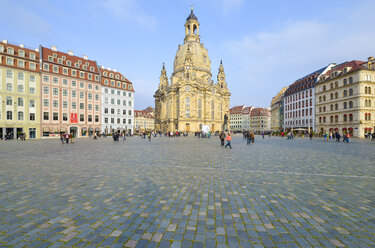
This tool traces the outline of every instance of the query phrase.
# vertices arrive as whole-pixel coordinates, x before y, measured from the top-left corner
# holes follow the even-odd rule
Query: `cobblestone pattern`
[[[361,141],[348,144],[302,139],[289,141],[279,138],[256,138],[256,143],[247,146],[243,139],[238,136],[233,138],[232,150],[220,147],[218,138],[200,139],[193,137],[167,138],[153,138],[151,142],[134,137],[124,142],[114,143],[109,139],[96,140],[78,139],[71,145],[63,145],[54,140],[15,142],[0,142],[0,246],[9,247],[328,247],[375,247],[375,145]]]

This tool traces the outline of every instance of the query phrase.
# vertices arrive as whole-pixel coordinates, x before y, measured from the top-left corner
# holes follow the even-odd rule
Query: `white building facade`
[[[320,79],[321,75],[323,75],[332,68],[336,64],[331,64],[306,76],[298,80],[288,87],[284,94],[284,129],[302,129],[308,131],[312,130],[315,131],[315,86],[316,82]]]
[[[101,132],[108,134],[116,132],[119,132],[131,134],[134,127],[134,91],[132,83],[120,73],[115,70],[105,69],[101,66],[100,70],[102,86],[101,91],[102,95],[101,100]]]

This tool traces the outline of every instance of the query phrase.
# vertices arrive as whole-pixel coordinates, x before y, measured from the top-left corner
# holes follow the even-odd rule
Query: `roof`
[[[191,19],[198,21],[198,18],[194,15],[193,10],[194,9],[191,9],[191,13],[190,14],[187,18],[186,21],[190,20]]]
[[[284,94],[284,92],[288,89],[287,87],[283,87],[282,90],[279,91],[275,97],[274,96],[271,102],[271,106],[272,105],[276,103],[279,102]]]
[[[230,110],[230,114],[241,114],[244,107],[244,105],[239,105],[241,106],[236,106],[231,108]]]
[[[13,61],[13,65],[8,65],[6,64],[6,60],[4,57],[4,59],[0,61],[0,65],[8,67],[16,68],[22,70],[30,71],[35,72],[39,72],[39,52],[37,49],[33,50],[20,45],[20,46],[8,43],[7,41],[3,41],[0,45],[0,46],[4,47],[2,53],[0,50],[0,55],[8,57],[12,57],[14,59],[20,60],[24,61],[24,65],[23,67],[18,65],[18,61]],[[35,70],[30,69],[29,64],[30,62],[35,64]],[[9,54],[8,52],[8,48],[12,48],[13,50],[13,54]],[[35,59],[31,59],[30,56],[31,52],[35,55]],[[20,51],[24,51],[24,56],[20,56]]]
[[[255,108],[253,109],[252,110],[250,116],[270,116],[270,111],[268,109],[262,108]]]
[[[244,107],[242,111],[242,114],[250,114],[253,107]]]
[[[150,106],[143,110],[144,111],[150,113],[150,112],[154,112],[154,108]]]
[[[134,112],[135,118],[140,117],[148,118],[153,119],[154,117],[151,113],[144,111],[134,110]]]
[[[101,84],[104,86],[115,88],[124,89],[130,91],[134,91],[134,89],[131,82],[124,76],[119,72],[112,70],[103,68],[103,66],[99,68],[99,69],[101,76]],[[114,85],[111,85],[113,81]]]
[[[326,66],[305,76],[299,79],[289,86],[287,90],[285,91],[284,95],[287,96],[303,90],[308,89],[314,87],[318,77],[319,77],[320,74],[324,72],[324,70],[329,66]]]
[[[321,81],[331,80],[329,79],[335,78],[344,74],[351,73],[357,70],[364,69],[366,69],[367,68],[363,65],[368,62],[353,60],[351,61],[347,61],[335,66],[325,74],[327,76]],[[344,70],[346,67],[346,72],[344,72]]]
[[[41,69],[44,71],[63,75],[63,67],[71,69],[69,74],[67,76],[83,79],[87,80],[94,81],[95,77],[89,80],[89,74],[99,75],[98,68],[96,62],[87,58],[83,58],[59,51],[55,51],[51,49],[41,46],[42,60],[43,63],[46,63],[59,66],[59,69],[57,73],[53,72],[52,68],[46,71],[47,70]],[[71,70],[74,70],[86,72],[83,78],[78,73],[74,76],[71,72]],[[71,65],[67,65],[70,61]]]

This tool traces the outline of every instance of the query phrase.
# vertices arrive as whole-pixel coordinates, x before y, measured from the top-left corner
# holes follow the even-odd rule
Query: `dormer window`
[[[53,57],[52,56],[48,56],[48,61],[52,62],[53,61]]]
[[[123,76],[122,75],[121,80],[125,80],[125,77]]]
[[[95,70],[96,69],[92,66],[91,65],[90,70],[94,72]]]
[[[80,64],[81,66],[82,62],[81,59],[80,61],[79,59],[78,64]]]
[[[87,70],[87,66],[85,65],[83,65],[83,69],[86,70]]]
[[[65,61],[66,60],[66,56],[62,56],[62,60]]]
[[[115,78],[118,79],[119,79],[119,75],[116,75]]]
[[[62,59],[60,58],[58,58],[58,63],[62,64],[60,63],[62,63]]]
[[[347,73],[347,68],[344,68],[343,71],[343,73]]]
[[[77,63],[75,63],[75,67],[78,68],[79,68],[79,64]]]
[[[89,62],[86,62],[85,65],[88,66],[89,66]]]
[[[66,61],[66,64],[69,66],[71,66],[71,61],[67,60],[69,61]]]
[[[103,75],[106,76],[107,76],[107,72],[103,72]]]
[[[23,50],[19,50],[18,53],[19,56],[21,57],[25,57],[25,52]]]
[[[7,49],[7,53],[11,55],[15,54],[14,53],[14,49],[9,47]]]
[[[113,73],[110,73],[110,77],[113,78]]]
[[[0,52],[4,52],[4,47],[2,46],[0,46]]]
[[[54,58],[57,58],[57,54],[55,52],[53,55]]]

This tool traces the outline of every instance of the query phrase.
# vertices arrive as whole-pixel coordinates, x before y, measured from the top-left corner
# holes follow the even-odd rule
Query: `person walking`
[[[151,141],[151,135],[152,135],[150,131],[148,135],[148,140]]]
[[[70,135],[71,134],[67,133],[65,135],[66,144],[69,144],[69,141]]]
[[[219,137],[221,141],[221,146],[224,146],[224,142],[226,137],[225,133],[222,131]]]
[[[230,134],[228,132],[228,135],[226,137],[227,144],[225,145],[225,149],[228,145],[230,148],[231,149],[232,149],[231,144],[231,139],[232,139]]]
[[[60,136],[60,140],[62,144],[64,144],[64,140],[65,138],[63,133],[61,133]]]
[[[247,140],[247,144],[248,146],[251,142],[251,134],[248,130],[246,133],[247,138],[246,136]]]
[[[310,140],[312,140],[313,135],[311,131],[310,132],[309,134]]]

